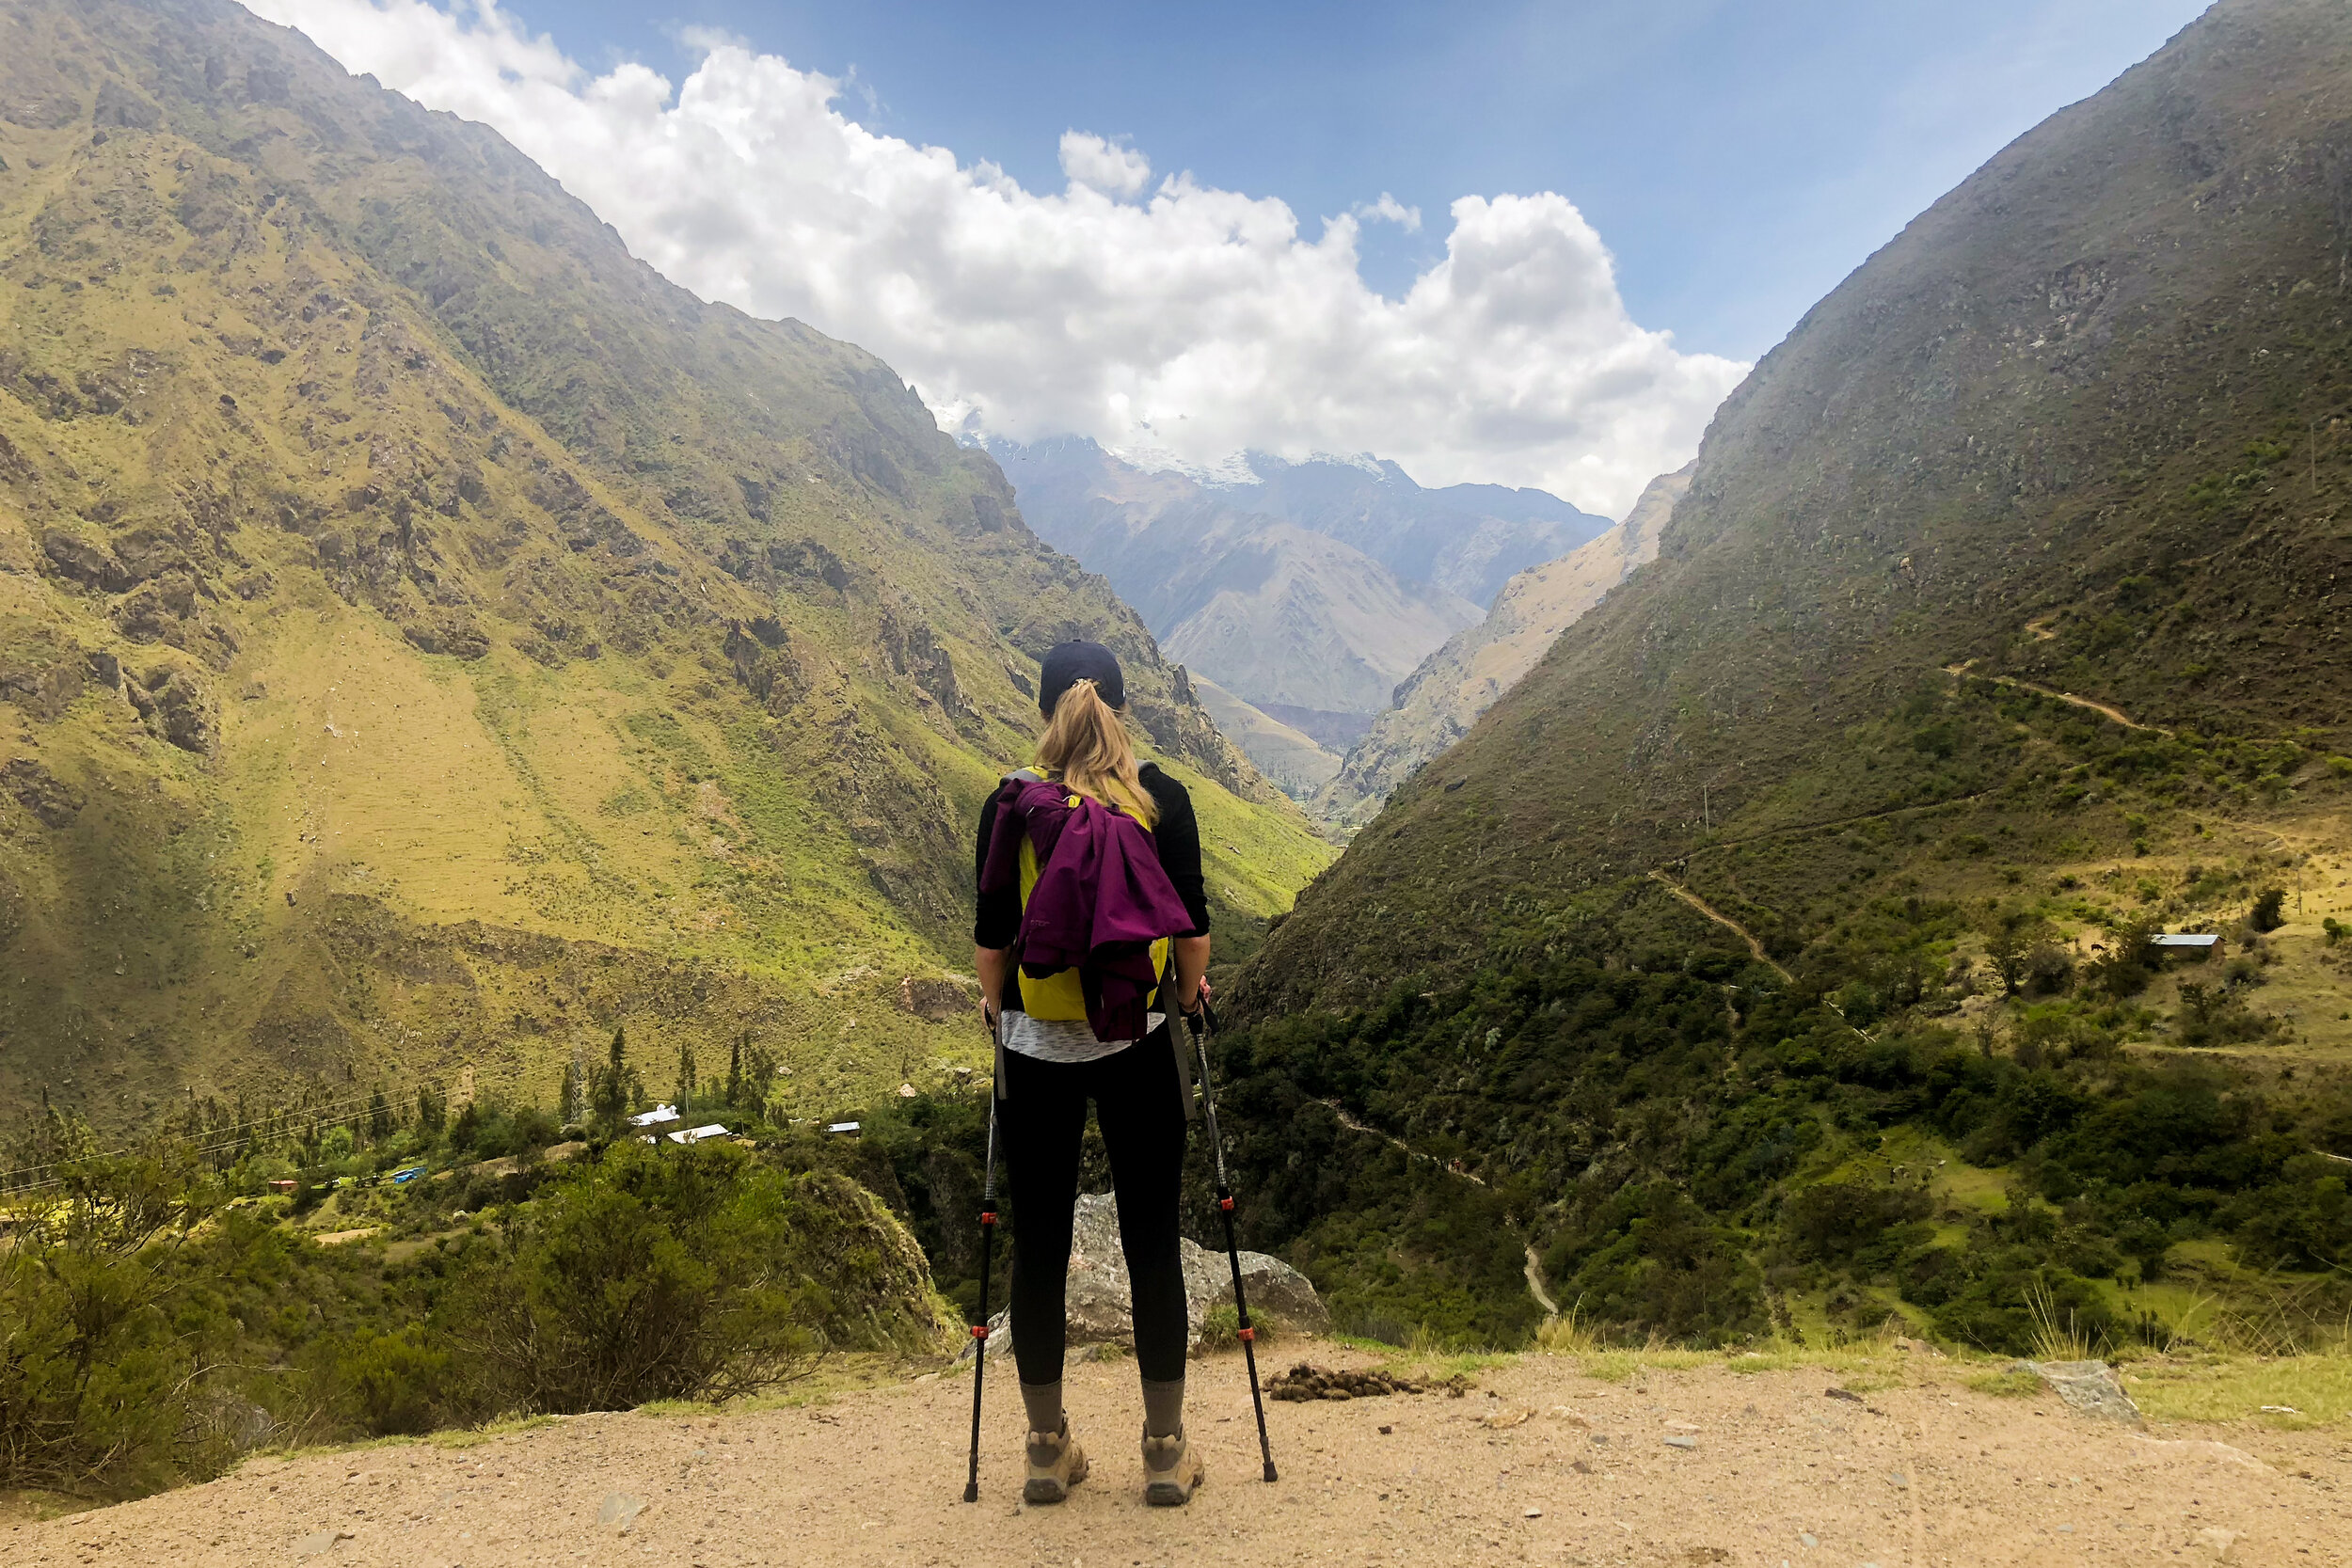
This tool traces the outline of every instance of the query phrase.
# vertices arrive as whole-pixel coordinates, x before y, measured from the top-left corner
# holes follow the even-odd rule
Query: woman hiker
[[[1186,789],[1152,764],[1138,766],[1121,719],[1124,680],[1115,656],[1098,643],[1072,641],[1049,650],[1041,665],[1040,707],[1046,721],[1032,771],[1012,774],[983,809],[977,831],[978,903],[974,933],[985,1017],[997,1039],[996,1092],[1015,1223],[1009,1318],[1027,1427],[1026,1502],[1059,1502],[1089,1471],[1062,1403],[1066,1288],[1083,1129],[1090,1099],[1110,1166],[1133,1300],[1134,1332],[1144,1409],[1142,1452],[1148,1503],[1184,1505],[1204,1476],[1182,1420],[1188,1328],[1176,1216],[1189,1097],[1170,1032],[1171,1013],[1196,1011],[1208,994],[1209,927],[1197,823]]]

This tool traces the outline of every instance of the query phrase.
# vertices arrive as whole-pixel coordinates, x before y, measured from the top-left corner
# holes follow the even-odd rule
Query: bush
[[[0,1256],[0,1486],[119,1496],[208,1473],[214,1466],[195,1403],[206,1369],[200,1341],[180,1332],[166,1311],[177,1277],[167,1265],[213,1211],[215,1199],[188,1159],[162,1155],[76,1160],[61,1166],[62,1186],[52,1203],[29,1207]]]
[[[1820,1260],[1848,1260],[1879,1242],[1890,1228],[1927,1218],[1931,1200],[1923,1189],[1851,1182],[1818,1184],[1800,1193],[1786,1205],[1786,1222],[1792,1246],[1800,1258]]]
[[[340,1357],[337,1370],[344,1386],[350,1389],[367,1431],[375,1435],[416,1434],[433,1430],[441,1423],[442,1409],[451,1390],[451,1356],[425,1344],[421,1325],[411,1324],[392,1333],[361,1335]]]
[[[787,1177],[730,1148],[657,1150],[628,1142],[611,1147],[602,1160],[548,1182],[530,1207],[513,1212],[503,1233],[473,1249],[436,1320],[441,1341],[455,1353],[469,1383],[464,1396],[477,1414],[624,1409],[655,1399],[719,1400],[771,1386],[807,1373],[827,1347],[928,1336],[929,1275],[920,1263],[882,1256],[875,1232],[887,1219],[860,1202],[855,1187],[834,1177]]]
[[[2274,887],[2264,891],[2258,895],[2247,918],[2247,926],[2255,932],[2265,933],[2278,929],[2284,924],[2283,905],[2286,895],[2283,889]]]

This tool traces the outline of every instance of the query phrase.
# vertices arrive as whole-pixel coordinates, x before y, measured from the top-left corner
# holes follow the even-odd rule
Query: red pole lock
[[[1254,1341],[1255,1334],[1254,1327],[1245,1327],[1238,1330],[1238,1338],[1243,1341]]]
[[[994,1212],[982,1212],[981,1222],[984,1227],[992,1227],[996,1224],[997,1216]]]
[[[985,1340],[989,1336],[991,1331],[989,1325],[983,1323],[971,1325],[971,1333],[976,1339]]]
[[[1232,1212],[1234,1209],[1234,1199],[1229,1196],[1220,1199],[1220,1208],[1223,1212]]]

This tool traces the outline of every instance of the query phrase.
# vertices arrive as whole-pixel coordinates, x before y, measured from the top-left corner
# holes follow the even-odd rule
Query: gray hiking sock
[[[1019,1384],[1030,1432],[1050,1433],[1060,1432],[1063,1418],[1062,1384],[1059,1380],[1049,1384],[1035,1385],[1025,1382]]]
[[[1172,1381],[1141,1380],[1145,1415],[1143,1431],[1147,1437],[1181,1435],[1183,1429],[1182,1418],[1185,1381],[1180,1378]]]

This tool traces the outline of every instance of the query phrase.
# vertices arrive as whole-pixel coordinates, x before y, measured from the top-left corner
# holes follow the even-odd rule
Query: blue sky
[[[1217,472],[1242,451],[1378,453],[1431,485],[1473,481],[1539,486],[1594,512],[1621,515],[1649,479],[1691,457],[1721,400],[1820,295],[2005,142],[2155,50],[2192,15],[2195,0],[1598,0],[1555,5],[961,6],[673,0],[652,12],[602,0],[246,0],[392,88],[498,129],[612,224],[637,255],[704,297],[804,323],[881,355],[954,433],[1022,440],[1083,434],[1143,465]]]
[[[1387,191],[1432,218],[1417,234],[1375,225],[1364,238],[1366,281],[1393,293],[1443,252],[1445,206],[1459,195],[1556,190],[1577,204],[1618,259],[1620,290],[1638,323],[1674,331],[1680,347],[1750,360],[1773,344],[1804,309],[1914,214],[2017,134],[2143,58],[2203,8],[2195,0],[1590,0],[1577,4],[915,4],[895,1],[620,5],[611,0],[513,0],[504,8],[595,71],[632,57],[681,77],[696,55],[680,42],[691,27],[721,28],[803,68],[853,80],[840,107],[872,129],[996,163],[1032,190],[1057,184],[1057,140],[1069,128],[1131,138],[1161,172],[1190,168],[1207,184],[1284,199],[1305,218],[1344,212]]]

